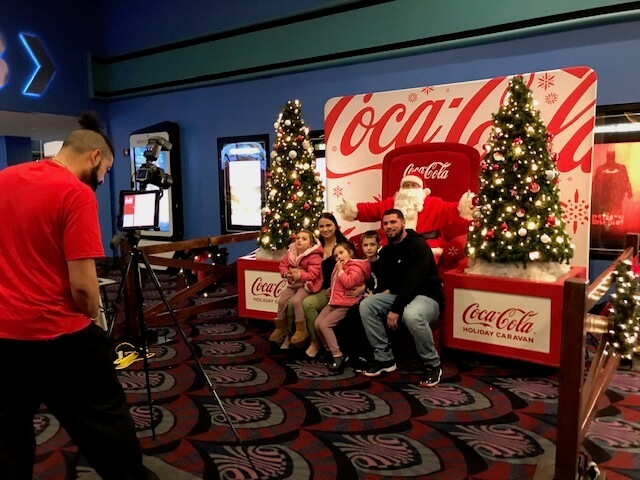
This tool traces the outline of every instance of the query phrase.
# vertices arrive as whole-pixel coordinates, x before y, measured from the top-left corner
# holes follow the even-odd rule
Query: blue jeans
[[[425,365],[436,366],[440,364],[440,357],[436,350],[430,323],[438,319],[440,310],[437,302],[432,298],[422,295],[418,295],[406,306],[401,317],[402,322],[406,325],[414,340],[417,352]],[[379,293],[363,299],[360,305],[360,315],[368,340],[374,351],[375,360],[384,361],[394,360],[393,354],[386,330],[387,316],[397,295],[386,293]]]

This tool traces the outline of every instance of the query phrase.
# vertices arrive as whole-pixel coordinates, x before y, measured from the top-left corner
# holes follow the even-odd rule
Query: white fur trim
[[[345,200],[342,208],[341,215],[342,219],[346,221],[353,221],[357,218],[358,210],[356,202]]]
[[[429,188],[423,188],[423,192],[425,193],[425,198],[431,194],[431,189]]]
[[[439,247],[438,247],[431,248],[434,257],[439,257],[441,256],[443,252],[443,248]]]
[[[424,186],[424,182],[422,178],[416,175],[405,175],[401,180],[400,185],[401,189],[403,185],[408,182],[414,183],[421,186]]]
[[[475,196],[474,192],[469,191],[463,194],[459,202],[458,207],[458,211],[461,217],[465,219],[472,220],[472,214],[475,208],[473,205],[472,200]]]

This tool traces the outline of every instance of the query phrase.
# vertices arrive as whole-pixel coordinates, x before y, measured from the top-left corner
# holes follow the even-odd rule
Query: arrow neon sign
[[[33,34],[20,33],[19,37],[36,66],[32,76],[26,84],[23,93],[23,95],[40,97],[44,93],[55,73],[55,67],[45,48],[40,38]]]

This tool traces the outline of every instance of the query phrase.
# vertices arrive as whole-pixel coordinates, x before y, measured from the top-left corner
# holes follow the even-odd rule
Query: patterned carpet
[[[235,309],[227,308],[210,311],[184,323],[183,329],[196,349],[222,403],[245,447],[239,445],[218,403],[174,327],[169,328],[167,343],[151,348],[156,355],[151,361],[151,382],[156,440],[152,440],[141,361],[120,374],[150,468],[162,479],[346,479],[411,478],[489,480],[494,479],[531,479],[544,452],[553,452],[556,433],[557,372],[541,367],[450,351],[445,352],[443,383],[432,389],[418,388],[418,362],[411,357],[399,361],[398,371],[373,380],[346,369],[342,375],[331,375],[324,365],[307,360],[298,352],[274,351],[268,341],[270,324],[238,318]],[[610,480],[640,477],[640,373],[622,369],[617,372],[591,428],[585,447]],[[43,410],[35,420],[38,446],[35,478],[43,480],[72,478],[77,468],[81,479],[97,478],[52,416]],[[220,286],[202,302],[236,293],[236,286]],[[167,294],[177,291],[177,279],[162,273],[159,277]],[[150,304],[159,298],[150,281],[144,292]],[[108,287],[108,298],[113,301],[118,285]]]

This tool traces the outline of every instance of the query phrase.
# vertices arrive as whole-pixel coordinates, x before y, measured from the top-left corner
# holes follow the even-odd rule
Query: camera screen
[[[154,229],[158,227],[159,209],[159,191],[155,190],[149,191],[124,191],[120,193],[120,230],[137,230]]]

